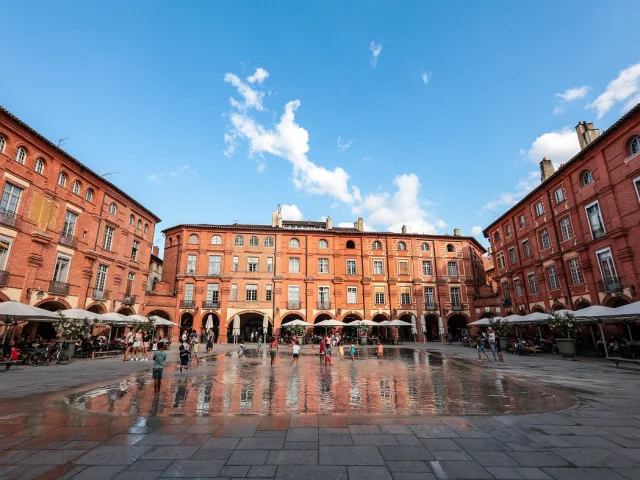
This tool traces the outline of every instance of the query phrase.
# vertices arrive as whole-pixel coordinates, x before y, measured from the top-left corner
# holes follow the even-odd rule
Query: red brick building
[[[556,172],[550,160],[545,159],[540,163],[542,183],[483,231],[491,243],[495,269],[494,277],[500,286],[502,305],[501,313],[547,311],[564,308],[577,309],[599,304],[614,307],[639,300],[638,285],[640,281],[640,104],[601,134],[590,123],[580,122],[576,128],[582,150]]]
[[[210,317],[221,343],[227,341],[235,314],[241,319],[241,338],[262,331],[264,315],[268,317],[270,331],[279,331],[282,324],[294,319],[301,319],[310,323],[332,318],[347,322],[359,319],[378,321],[393,319],[410,320],[414,314],[418,322],[423,313],[426,317],[429,339],[438,338],[439,318],[443,318],[442,327],[457,332],[478,316],[473,300],[486,281],[482,256],[485,250],[474,238],[460,236],[458,230],[451,236],[423,235],[407,233],[365,232],[361,218],[350,228],[334,228],[330,218],[325,222],[283,221],[279,213],[274,211],[271,225],[178,225],[162,231],[166,238],[164,252],[163,279],[147,297],[145,311],[166,314],[181,325],[201,331]],[[411,332],[400,332],[409,337]]]
[[[0,207],[0,301],[15,300],[53,310],[78,307],[102,313],[116,311],[127,313],[141,312],[146,288],[155,224],[161,220],[146,208],[117,187],[59,148],[12,114],[0,107],[0,161],[2,197]]]

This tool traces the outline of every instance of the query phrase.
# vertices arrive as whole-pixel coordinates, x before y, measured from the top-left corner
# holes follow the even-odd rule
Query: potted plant
[[[367,345],[368,343],[368,337],[371,331],[371,327],[368,326],[364,324],[359,324],[357,327],[356,326],[359,338],[359,343],[362,345]]]
[[[75,342],[79,339],[83,339],[90,334],[97,321],[85,319],[83,320],[77,320],[68,318],[61,314],[60,315],[60,320],[57,324],[57,329],[65,339],[67,349],[70,356],[72,358],[75,348]]]
[[[303,339],[306,332],[306,327],[302,325],[293,325],[295,326],[287,327],[290,332],[291,333],[297,337],[297,340],[300,345],[304,344],[303,343]]]
[[[489,319],[489,327],[491,327],[499,338],[499,341],[501,350],[507,351],[509,344],[509,340],[507,336],[510,326],[504,319],[501,318]]]
[[[575,339],[584,326],[576,319],[573,314],[563,312],[563,313],[553,312],[555,313],[550,314],[550,320],[549,324],[552,330],[553,330],[561,336],[556,339],[558,350],[561,355],[566,358],[572,358],[576,356]]]

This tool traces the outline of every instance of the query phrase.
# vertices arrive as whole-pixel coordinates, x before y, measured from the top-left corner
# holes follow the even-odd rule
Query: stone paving
[[[165,417],[98,415],[65,408],[62,395],[37,394],[37,385],[28,397],[0,400],[0,477],[4,479],[68,479],[247,478],[376,480],[381,479],[581,479],[640,479],[640,374],[636,371],[617,369],[605,362],[566,361],[556,357],[516,357],[505,355],[506,364],[484,363],[485,368],[526,381],[559,388],[574,396],[577,405],[564,411],[546,414],[501,416],[419,416],[335,415],[265,416],[251,415],[217,416],[174,415]],[[461,362],[479,363],[473,350],[429,344],[423,347]],[[122,365],[121,376],[134,366]],[[5,397],[9,395],[2,383],[0,390]],[[29,377],[30,368],[20,374]]]

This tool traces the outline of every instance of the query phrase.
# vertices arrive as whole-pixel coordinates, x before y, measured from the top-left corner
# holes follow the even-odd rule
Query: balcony
[[[5,271],[0,271],[0,287],[3,287],[7,285],[8,283],[9,276],[9,272]]]
[[[605,234],[604,228],[601,227],[595,228],[592,227],[591,231],[592,233],[593,239],[597,239],[603,237]]]
[[[319,301],[317,306],[318,310],[328,310],[331,308],[331,304],[330,301]]]
[[[195,301],[193,300],[181,300],[180,303],[180,308],[187,309],[193,309],[195,306]]]
[[[69,283],[52,280],[50,282],[48,292],[53,294],[67,296],[69,291]]]
[[[220,305],[218,301],[208,300],[204,300],[202,303],[202,308],[205,309],[219,309]],[[188,307],[183,307],[186,308],[190,308]]]
[[[185,273],[185,275],[190,276],[192,276],[196,274],[196,270],[191,268],[188,268]]]
[[[287,309],[292,310],[299,310],[300,308],[300,301],[298,300],[289,300],[287,303]]]
[[[136,295],[125,295],[122,302],[123,305],[128,305],[130,306],[136,304]]]
[[[109,296],[110,292],[105,290],[99,290],[94,288],[91,295],[92,299],[100,301],[104,300],[108,300],[110,295]]]
[[[598,290],[602,292],[611,293],[621,293],[624,287],[623,286],[622,277],[612,277],[604,279],[603,281],[598,282]]]
[[[437,305],[428,303],[426,304],[425,305],[425,310],[429,311],[433,311],[437,310]]]
[[[74,236],[73,234],[70,234],[63,232],[60,235],[60,243],[67,246],[74,248],[76,248],[77,240]]]
[[[7,211],[9,210],[0,209],[0,224],[6,225],[11,227],[15,227],[17,222],[17,215],[13,212]]]

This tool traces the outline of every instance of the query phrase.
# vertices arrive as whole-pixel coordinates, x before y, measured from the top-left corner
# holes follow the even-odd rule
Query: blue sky
[[[579,6],[565,2],[204,2],[23,2],[3,4],[3,74],[0,78],[0,103],[53,141],[69,136],[63,148],[100,173],[117,171],[110,179],[163,218],[161,229],[179,223],[268,223],[277,204],[284,204],[287,217],[314,220],[330,215],[336,225],[363,216],[368,227],[383,230],[407,224],[415,232],[451,233],[456,226],[465,234],[477,233],[539,181],[538,163],[544,154],[559,165],[578,150],[573,128],[579,120],[593,121],[603,130],[640,98],[640,31],[637,27],[637,2],[583,2]]]

